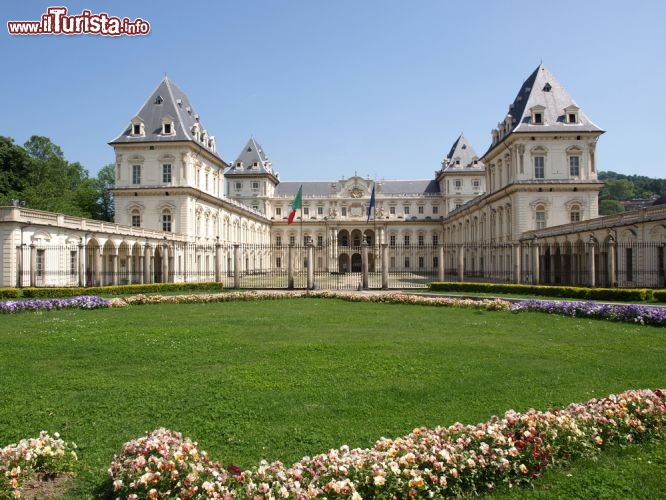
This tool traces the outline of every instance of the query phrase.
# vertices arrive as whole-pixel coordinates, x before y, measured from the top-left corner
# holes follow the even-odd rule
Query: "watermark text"
[[[49,7],[39,21],[7,21],[8,33],[14,35],[35,35],[64,34],[69,35],[88,34],[108,36],[119,36],[126,35],[130,36],[141,35],[147,35],[150,31],[150,23],[140,18],[133,20],[111,16],[106,13],[94,14],[89,10],[83,10],[79,15],[68,15],[67,7]]]

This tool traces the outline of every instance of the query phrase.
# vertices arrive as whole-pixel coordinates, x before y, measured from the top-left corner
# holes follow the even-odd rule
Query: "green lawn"
[[[0,380],[4,381],[0,411],[0,446],[46,431],[60,432],[65,440],[78,443],[81,468],[76,490],[68,498],[84,498],[105,481],[105,470],[124,442],[163,425],[191,437],[217,461],[250,467],[263,458],[289,462],[345,444],[367,448],[380,436],[401,436],[417,426],[447,425],[457,421],[474,424],[507,410],[546,409],[634,388],[666,387],[666,338],[662,329],[533,313],[516,314],[410,305],[351,303],[330,299],[288,299],[251,302],[138,306],[122,309],[28,313],[0,316]],[[666,473],[662,447],[660,475]]]

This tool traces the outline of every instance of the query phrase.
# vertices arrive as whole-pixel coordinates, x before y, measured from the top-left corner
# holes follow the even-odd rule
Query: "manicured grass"
[[[549,470],[537,481],[533,483],[534,489],[503,490],[487,497],[495,499],[605,499],[609,500],[639,498],[650,499],[666,498],[666,490],[664,486],[664,477],[666,477],[666,441],[659,442],[607,451],[596,460],[579,460],[569,466]]]
[[[666,341],[662,329],[533,313],[516,314],[410,305],[350,303],[329,299],[286,299],[273,301],[139,306],[95,311],[73,310],[7,315],[0,318],[0,376],[3,383],[3,403],[0,409],[0,445],[38,434],[41,429],[56,432],[80,446],[80,475],[74,497],[85,498],[106,479],[105,470],[123,443],[163,425],[191,437],[217,461],[249,467],[264,458],[289,462],[345,444],[367,448],[378,438],[404,435],[416,427],[481,422],[510,408],[521,411],[531,407],[542,409],[583,401],[632,388],[666,387]]]

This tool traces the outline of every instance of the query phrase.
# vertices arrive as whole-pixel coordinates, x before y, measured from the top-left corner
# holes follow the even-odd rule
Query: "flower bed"
[[[429,498],[476,494],[494,489],[499,485],[524,485],[538,478],[545,467],[583,456],[594,456],[607,447],[663,438],[666,421],[666,399],[665,390],[629,391],[602,399],[543,412],[532,410],[522,413],[509,410],[503,418],[493,417],[487,422],[475,426],[456,423],[448,427],[418,428],[406,436],[394,439],[381,438],[369,449],[351,449],[345,446],[313,457],[307,457],[288,467],[279,462],[260,462],[256,467],[242,472],[234,466],[223,467],[214,462],[189,439],[166,429],[159,429],[143,437],[125,444],[109,469],[114,496],[125,498],[227,498],[236,497],[259,498]]]
[[[87,309],[94,309],[110,307],[110,301],[96,296],[81,296],[77,297],[60,299],[36,299],[0,302],[0,313],[15,313],[25,311],[39,311],[70,308]]]
[[[528,311],[535,311],[565,315],[573,317],[586,317],[634,323],[638,323],[642,325],[666,326],[666,307],[637,305],[633,304],[601,304],[593,302],[577,302],[530,300],[524,300],[514,303],[511,307],[511,311],[515,312]]]
[[[23,439],[17,444],[12,444],[0,449],[0,498],[21,498],[20,488],[24,481],[36,473],[40,473],[50,476],[71,472],[75,461],[77,460],[76,445],[67,443],[61,439],[58,433],[51,436],[43,430],[37,438]]]
[[[349,301],[358,302],[393,303],[431,305],[470,308],[480,308],[490,310],[510,310],[511,303],[501,299],[465,299],[445,297],[431,297],[394,292],[384,293],[364,293],[329,291],[244,291],[240,292],[230,292],[222,294],[196,294],[163,296],[159,295],[145,295],[141,294],[128,297],[111,299],[111,307],[123,307],[130,305],[169,303],[197,303],[262,300],[305,297],[314,298],[332,298]]]

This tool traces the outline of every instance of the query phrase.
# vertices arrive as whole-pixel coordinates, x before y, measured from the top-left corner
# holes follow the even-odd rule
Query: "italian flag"
[[[288,216],[288,224],[292,223],[294,219],[296,214],[296,210],[302,208],[302,186],[301,184],[294,200],[290,206],[291,210]]]

